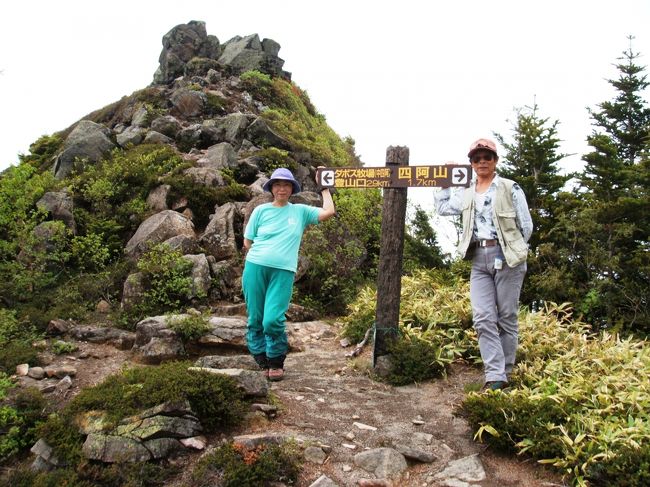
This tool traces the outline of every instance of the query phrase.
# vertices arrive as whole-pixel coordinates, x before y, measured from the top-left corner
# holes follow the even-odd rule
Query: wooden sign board
[[[374,188],[434,187],[448,187],[453,186],[468,187],[472,178],[472,172],[471,165],[449,164],[445,165],[421,166],[401,166],[322,168],[317,169],[317,180],[323,187],[369,189]]]

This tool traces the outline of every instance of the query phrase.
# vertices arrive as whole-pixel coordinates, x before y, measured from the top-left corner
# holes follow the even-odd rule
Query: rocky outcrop
[[[278,57],[280,46],[276,41],[269,39],[260,40],[256,33],[245,37],[235,36],[222,46],[216,36],[207,35],[205,22],[199,21],[191,21],[186,24],[177,25],[164,36],[162,41],[163,47],[159,59],[159,66],[154,75],[153,84],[170,84],[177,78],[183,76],[191,76],[198,71],[218,68],[221,64],[230,67],[234,72],[239,73],[250,70],[257,70],[275,76],[280,76],[290,80],[291,74],[281,69],[285,61]]]
[[[82,120],[76,126],[66,139],[62,153],[57,156],[54,168],[54,174],[57,179],[62,179],[66,177],[75,169],[82,168],[84,164],[91,163],[96,163],[106,156],[110,151],[116,147],[110,138],[111,132],[108,128],[88,120]]]
[[[133,236],[127,243],[125,249],[125,253],[131,258],[136,259],[155,244],[161,243],[170,238],[180,235],[194,236],[194,226],[191,221],[176,211],[170,210],[165,210],[154,215],[143,222]]]
[[[63,221],[66,227],[74,234],[76,234],[76,223],[73,214],[74,205],[71,195],[64,191],[59,192],[46,192],[36,204],[37,208],[46,212],[54,220],[58,220]]]
[[[212,35],[207,35],[205,22],[199,21],[192,21],[188,23],[175,26],[162,39],[163,48],[159,58],[159,66],[154,75],[154,84],[168,84],[178,77],[184,75],[186,66],[194,57],[217,59],[220,53],[220,46],[218,38]]]

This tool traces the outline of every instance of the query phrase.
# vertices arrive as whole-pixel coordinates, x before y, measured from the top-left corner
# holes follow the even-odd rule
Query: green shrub
[[[43,135],[29,146],[29,154],[23,154],[19,155],[20,162],[28,164],[36,169],[41,173],[53,165],[57,154],[62,150],[64,141],[60,134],[53,134],[51,135]]]
[[[435,344],[416,336],[404,335],[388,342],[388,352],[391,357],[392,367],[386,379],[390,384],[398,386],[421,382],[430,379],[442,376],[445,372],[445,368],[451,360],[443,360],[441,349]]]
[[[21,451],[32,446],[37,441],[36,429],[39,423],[45,419],[46,402],[41,393],[35,387],[19,391],[10,405],[0,406],[0,442],[0,462],[4,461]]]
[[[0,479],[0,487],[92,487],[92,484],[80,480],[74,470],[69,468],[57,469],[51,472],[44,472],[38,473],[26,467],[21,467],[10,471]]]
[[[295,290],[297,300],[327,313],[341,314],[357,294],[360,287],[375,280],[379,248],[381,213],[381,194],[377,191],[369,191],[339,190],[334,196],[337,213],[336,217],[318,225],[310,227],[304,236],[301,251],[310,264],[305,274],[296,284]]]
[[[609,485],[607,480],[616,478],[616,485],[645,485],[650,472],[647,453],[650,435],[650,401],[650,352],[647,342],[607,335],[587,334],[588,325],[572,320],[569,306],[548,303],[543,311],[520,314],[520,360],[511,378],[513,388],[505,392],[469,395],[462,408],[473,426],[478,429],[477,435],[498,446],[529,454],[542,463],[550,464],[567,474],[573,483],[583,485],[591,480],[597,485]]]
[[[102,411],[106,413],[108,427],[114,426],[123,418],[135,415],[144,410],[166,402],[187,400],[203,427],[206,433],[214,433],[220,429],[233,426],[241,422],[246,409],[242,393],[233,378],[188,369],[193,365],[189,362],[173,362],[154,367],[136,367],[123,370],[120,374],[111,375],[98,385],[81,390],[59,413],[50,415],[45,423],[39,426],[38,433],[53,448],[59,459],[71,466],[79,465],[82,461],[81,450],[84,437],[79,431],[75,418],[82,413],[90,411]]]
[[[190,293],[192,288],[191,270],[193,266],[191,262],[184,258],[181,252],[173,249],[165,244],[158,244],[144,254],[137,263],[137,269],[145,275],[145,290],[142,310],[145,314],[155,311],[177,311]]]
[[[342,140],[327,124],[324,116],[318,113],[305,92],[293,83],[280,78],[272,78],[265,74],[255,71],[249,71],[241,75],[242,87],[249,92],[255,98],[271,108],[262,112],[262,116],[269,123],[272,128],[289,141],[294,150],[309,152],[312,156],[313,165],[334,166],[341,167],[359,164],[353,150],[353,139]]]
[[[74,352],[79,348],[74,344],[63,341],[57,340],[51,346],[51,351],[57,355],[68,354]]]
[[[229,443],[202,458],[195,468],[192,477],[192,485],[201,487],[213,485],[214,477],[220,478],[219,486],[228,487],[257,487],[263,485],[269,485],[276,482],[290,485],[295,482],[300,471],[300,455],[295,445],[288,443],[281,445],[261,445],[251,450]]]
[[[16,311],[0,308],[0,373],[13,374],[17,365],[24,363],[28,363],[34,365],[38,364],[38,355],[32,344],[35,341],[41,337],[28,322],[17,320]]]
[[[195,316],[189,315],[179,320],[172,320],[169,326],[173,331],[177,333],[184,342],[194,341],[206,334],[211,328],[206,317],[199,315]]]

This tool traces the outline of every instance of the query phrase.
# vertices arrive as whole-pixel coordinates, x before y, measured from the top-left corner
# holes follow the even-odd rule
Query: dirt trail
[[[346,355],[351,349],[341,347],[338,338],[326,334],[318,339],[305,339],[305,351],[289,354],[286,361],[286,374],[283,381],[272,384],[272,392],[281,400],[282,408],[276,420],[259,429],[285,432],[318,440],[332,448],[324,465],[306,464],[298,486],[308,486],[323,473],[340,486],[356,486],[359,479],[373,479],[373,475],[355,466],[353,456],[365,449],[400,444],[418,444],[420,449],[433,454],[436,459],[433,463],[410,463],[406,476],[393,485],[406,486],[444,485],[432,477],[445,467],[449,461],[477,454],[485,469],[486,480],[466,484],[478,486],[539,486],[562,485],[560,477],[531,461],[497,454],[483,445],[472,440],[472,433],[466,421],[453,415],[454,408],[463,400],[465,384],[481,381],[481,370],[461,365],[454,366],[447,378],[411,386],[394,387],[371,380],[368,372],[371,362],[371,345],[366,348],[359,358],[349,359]],[[354,423],[375,427],[376,431],[361,429]]]
[[[528,459],[498,454],[485,446],[472,440],[472,432],[464,420],[453,415],[454,409],[464,398],[466,384],[479,382],[482,378],[480,369],[462,365],[453,366],[447,378],[416,385],[394,387],[372,380],[369,375],[372,344],[368,345],[360,356],[352,359],[346,356],[352,349],[341,347],[336,328],[324,322],[288,323],[294,337],[302,343],[301,351],[289,353],[285,364],[286,374],[283,381],[271,383],[271,400],[279,404],[278,416],[271,420],[260,418],[248,422],[230,434],[283,433],[317,444],[327,445],[327,458],[323,464],[305,462],[296,487],[308,487],[324,473],[340,487],[357,487],[359,479],[373,479],[374,475],[355,465],[353,456],[368,449],[407,445],[433,455],[435,459],[432,463],[409,462],[408,469],[401,479],[392,481],[391,487],[428,486],[475,486],[492,487],[515,486],[527,487],[564,485],[559,476]],[[76,365],[78,370],[72,388],[59,405],[66,402],[82,388],[92,386],[132,362],[133,354],[105,344],[79,343],[77,357],[68,356],[50,357],[54,363]],[[444,483],[433,477],[451,462],[471,455],[478,455],[486,474],[485,480],[465,483]],[[184,461],[188,473],[199,455],[193,455]],[[216,435],[208,440],[212,446],[220,440],[221,435]]]

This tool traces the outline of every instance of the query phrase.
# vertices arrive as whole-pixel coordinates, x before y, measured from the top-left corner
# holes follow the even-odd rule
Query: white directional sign
[[[468,184],[470,179],[469,174],[469,169],[465,167],[452,167],[452,180],[455,184],[462,185]]]

